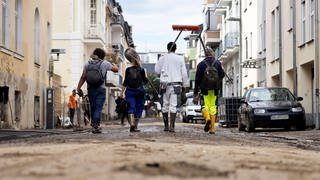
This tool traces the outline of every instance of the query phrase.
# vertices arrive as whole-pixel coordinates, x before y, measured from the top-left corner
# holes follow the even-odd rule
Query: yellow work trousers
[[[210,133],[214,133],[215,131],[214,125],[215,123],[215,116],[217,112],[216,103],[217,96],[215,94],[214,90],[209,90],[208,93],[208,95],[203,95],[204,104],[202,112],[206,122],[210,119],[211,120],[210,129]]]
[[[215,95],[214,90],[208,90],[208,95],[203,95],[204,103],[204,104],[203,108],[208,111],[209,111],[210,116],[216,115],[217,112],[216,103],[217,96]]]

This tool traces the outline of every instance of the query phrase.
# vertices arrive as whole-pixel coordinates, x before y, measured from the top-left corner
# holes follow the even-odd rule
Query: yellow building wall
[[[15,8],[15,1],[11,1],[10,10],[10,36],[9,45],[5,47],[1,44],[0,51],[0,86],[9,86],[9,103],[0,105],[3,111],[1,121],[0,128],[14,127],[23,129],[36,127],[41,128],[45,127],[46,111],[45,103],[46,99],[46,89],[49,84],[49,76],[48,71],[50,54],[49,53],[51,41],[48,31],[48,24],[52,27],[51,21],[52,13],[52,0],[41,1],[33,0],[22,0],[22,51],[18,53],[15,50],[15,16],[14,12]],[[38,7],[40,18],[40,59],[39,64],[34,64],[34,36],[35,12]],[[39,107],[35,108],[34,103],[35,96],[39,96]],[[20,102],[15,100],[15,92],[20,92]],[[0,23],[2,23],[2,7],[0,10]],[[2,44],[2,32],[0,35],[0,41]],[[34,122],[36,118],[39,122]],[[0,31],[3,31],[2,26]]]

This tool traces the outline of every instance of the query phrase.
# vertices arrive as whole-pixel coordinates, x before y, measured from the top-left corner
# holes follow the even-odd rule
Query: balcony
[[[106,82],[106,86],[109,87],[118,87],[120,84],[121,83],[120,80],[121,79],[119,74],[117,73],[109,72],[107,73]]]
[[[122,14],[118,14],[116,15],[115,15],[112,17],[112,21],[111,26],[113,31],[119,31],[123,32],[124,28],[124,26],[125,22]]]
[[[217,5],[221,7],[224,6],[231,6],[232,2],[232,0],[219,0],[217,4],[219,4]]]
[[[239,32],[231,32],[227,34],[224,37],[224,42],[226,52],[228,50],[239,50],[240,39],[240,35]]]
[[[88,26],[86,29],[84,36],[84,42],[90,44],[92,44],[98,46],[103,46],[105,43],[105,32],[102,24],[99,24],[95,26]]]
[[[219,45],[220,41],[220,32],[218,31],[207,31],[209,30],[205,31],[204,36],[205,44],[206,46],[210,46],[215,47]]]

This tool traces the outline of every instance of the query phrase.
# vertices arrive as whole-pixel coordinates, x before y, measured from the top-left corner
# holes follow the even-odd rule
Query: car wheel
[[[284,130],[288,131],[291,130],[291,126],[290,125],[286,125],[285,127],[284,125]]]
[[[249,117],[248,120],[247,126],[246,127],[246,131],[249,132],[254,132],[255,131],[254,122],[253,124],[253,119]]]
[[[239,113],[237,118],[238,126],[238,131],[244,131],[245,130],[245,126],[243,125],[241,121],[240,115]]]
[[[301,131],[306,129],[306,124],[305,119],[304,121],[298,122],[296,125],[296,129],[297,131]]]

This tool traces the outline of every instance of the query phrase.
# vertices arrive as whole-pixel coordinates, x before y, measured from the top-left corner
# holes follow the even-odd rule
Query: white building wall
[[[257,54],[258,48],[257,50],[258,42],[257,32],[258,26],[258,3],[257,1],[249,0],[242,0],[242,35],[242,62],[249,60],[253,60],[258,58]],[[242,93],[244,93],[247,89],[255,87],[258,87],[258,69],[256,69],[242,68]]]

